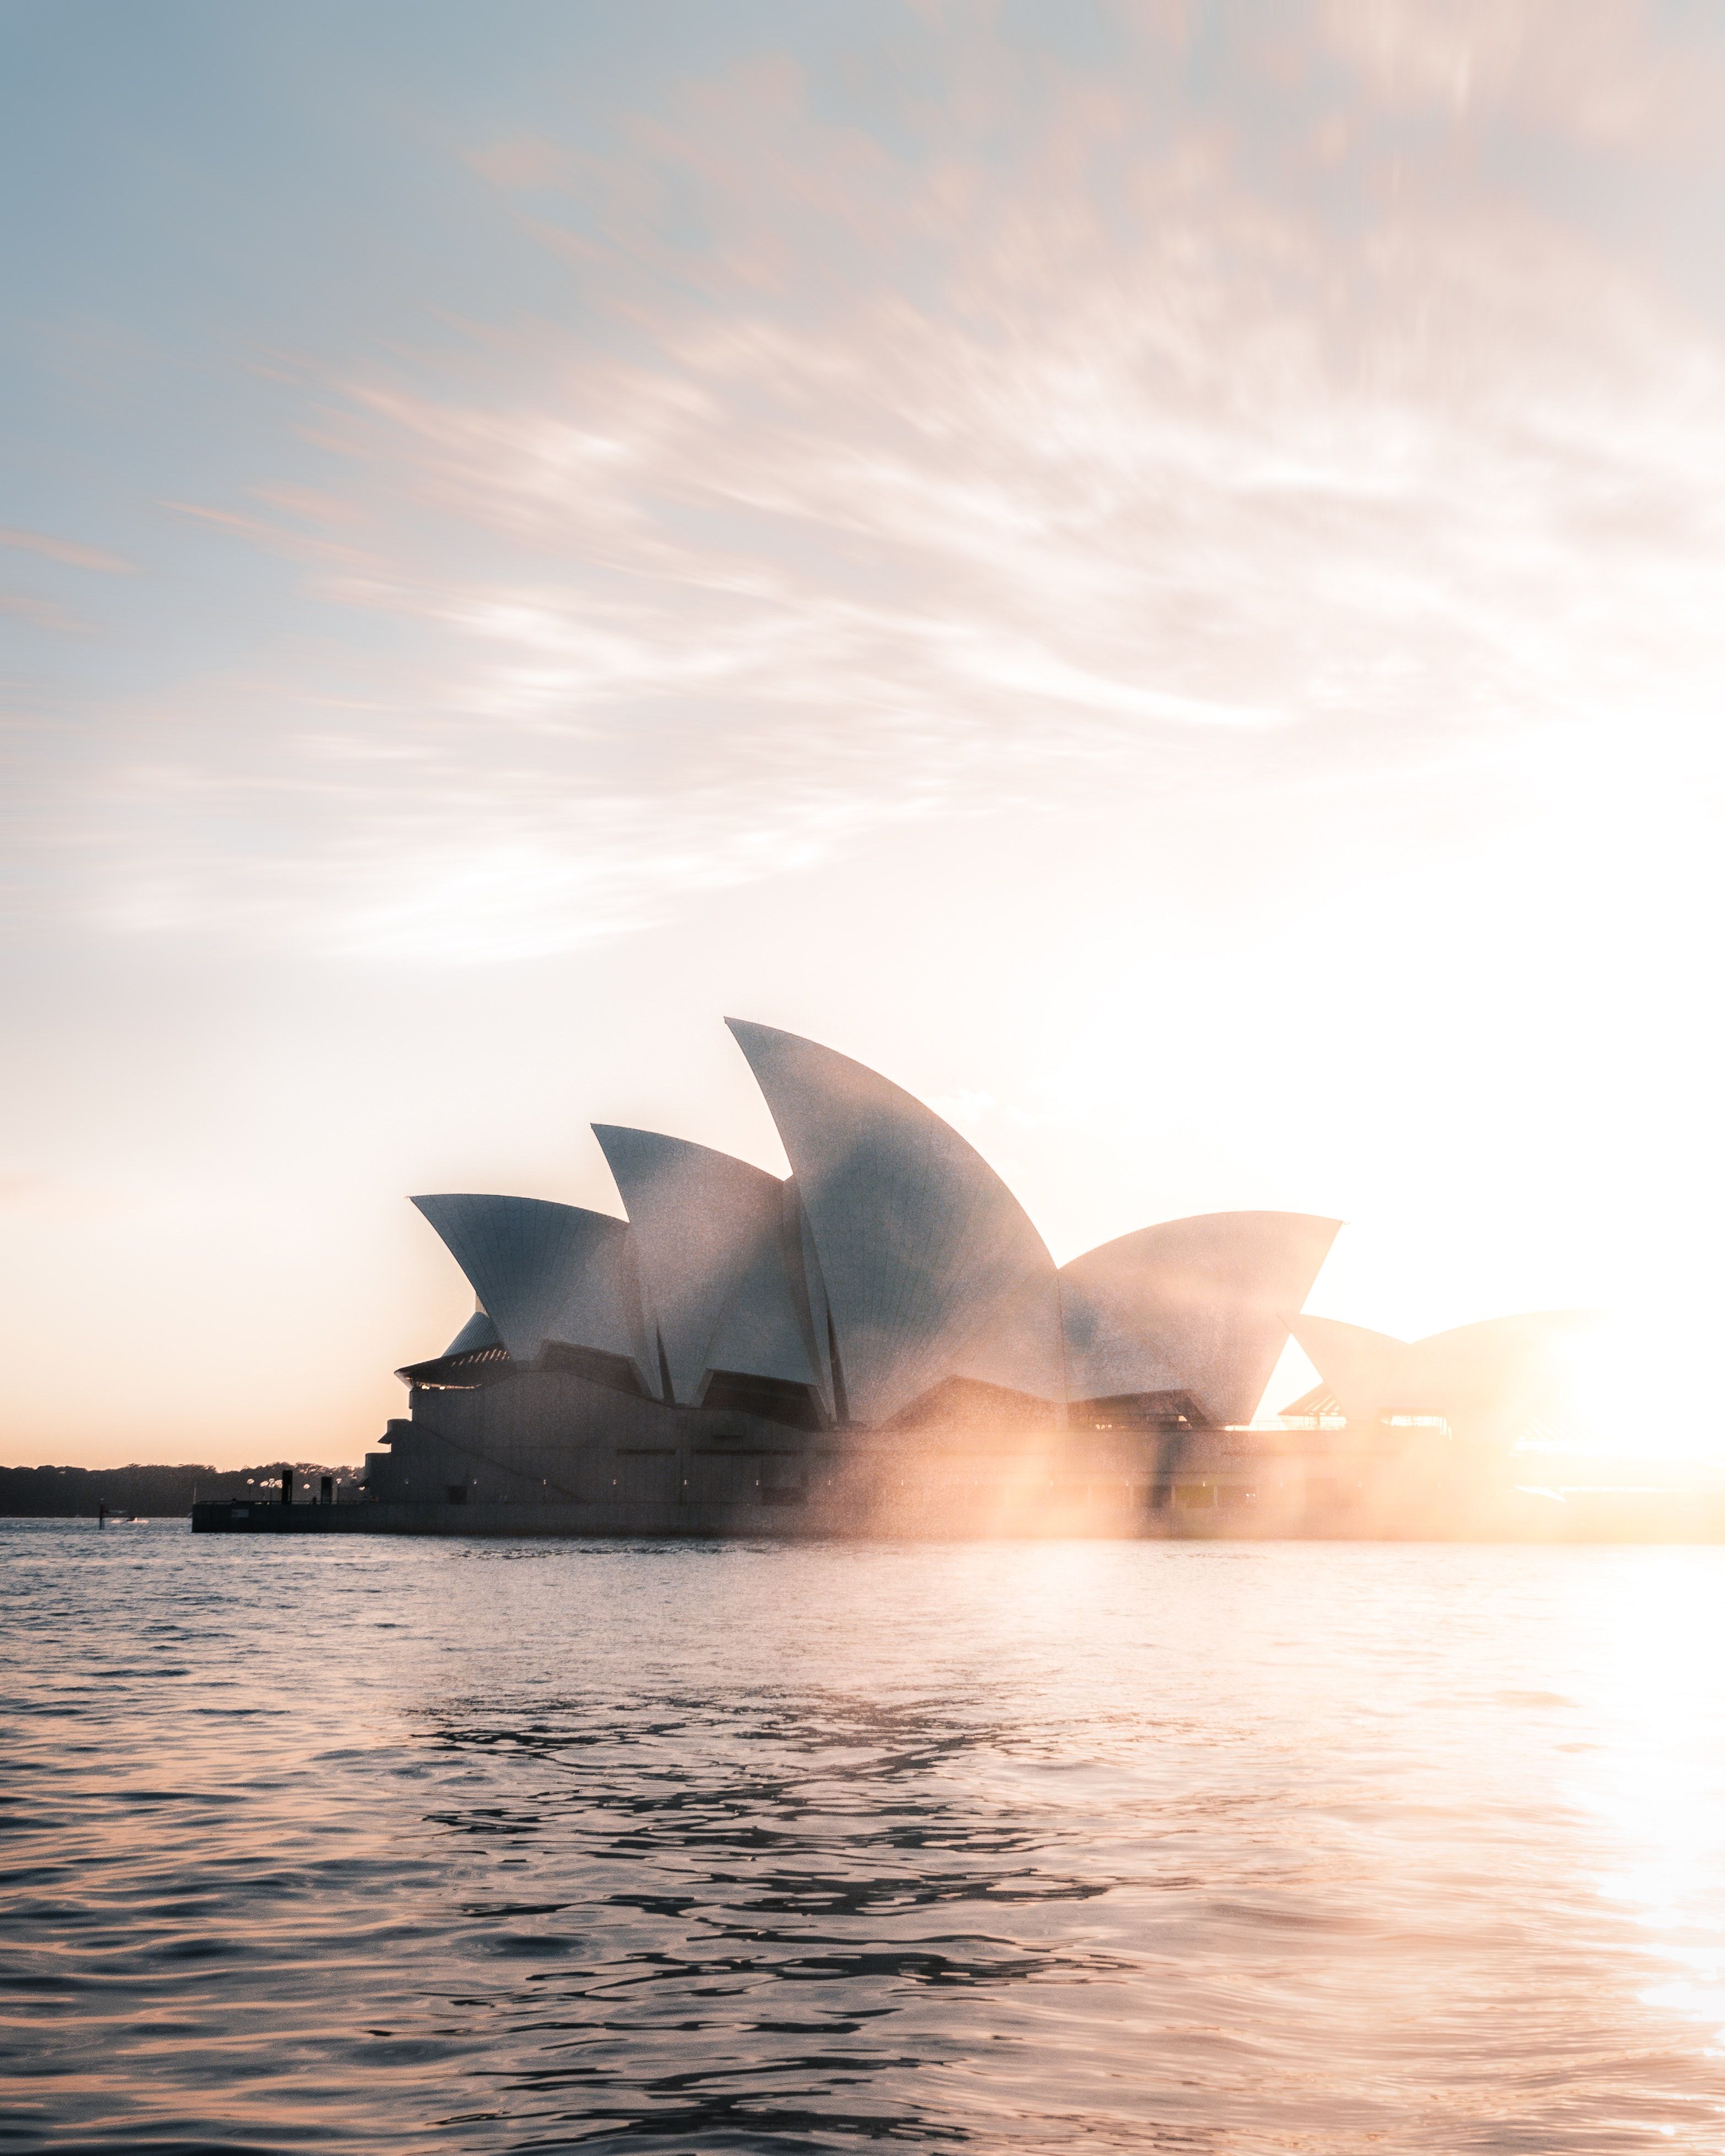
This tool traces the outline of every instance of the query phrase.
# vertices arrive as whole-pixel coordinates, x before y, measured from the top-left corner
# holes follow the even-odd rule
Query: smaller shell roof
[[[475,1310],[443,1352],[445,1358],[503,1344],[502,1338],[492,1321],[482,1307]]]
[[[539,1199],[485,1194],[440,1194],[412,1199],[454,1255],[516,1362],[531,1362],[549,1339],[631,1358],[649,1383],[627,1223],[612,1216]]]
[[[1563,1419],[1570,1405],[1563,1353],[1566,1344],[1597,1322],[1597,1314],[1583,1309],[1517,1313],[1479,1321],[1409,1342],[1335,1320],[1301,1316],[1291,1323],[1294,1335],[1350,1420],[1370,1420],[1384,1414],[1443,1415],[1457,1435],[1511,1440],[1538,1414]]]
[[[739,1158],[685,1140],[623,1127],[593,1126],[624,1199],[634,1241],[646,1310],[663,1342],[675,1397],[685,1404],[698,1401],[706,1371],[716,1368],[807,1383],[815,1378],[787,1268],[788,1232],[786,1188],[781,1179]]]
[[[1562,1423],[1572,1408],[1564,1352],[1566,1345],[1596,1322],[1594,1312],[1570,1310],[1520,1313],[1481,1321],[1420,1339],[1407,1352],[1406,1380],[1412,1404],[1405,1411],[1442,1413],[1458,1435],[1512,1439],[1537,1415]]]
[[[1069,1390],[1076,1399],[1166,1390],[1188,1391],[1220,1424],[1246,1422],[1255,1411],[1288,1336],[1287,1311],[1303,1302],[1342,1224],[1322,1217],[1277,1212],[1240,1212],[1194,1216],[1134,1231],[1070,1260],[1060,1271]]]
[[[1318,1373],[1324,1389],[1333,1395],[1342,1414],[1350,1420],[1369,1420],[1391,1409],[1399,1387],[1405,1389],[1409,1344],[1387,1334],[1340,1321],[1301,1314],[1291,1318],[1290,1328],[1295,1339]]]

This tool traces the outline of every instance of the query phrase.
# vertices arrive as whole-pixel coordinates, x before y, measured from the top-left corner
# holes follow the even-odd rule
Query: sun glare
[[[1604,1837],[1598,1890],[1626,1912],[1645,1943],[1645,1979],[1637,1985],[1641,2003],[1705,2025],[1725,2050],[1725,1805],[1716,1736],[1722,1705],[1716,1641],[1721,1617],[1717,1570],[1694,1551],[1665,1549],[1624,1553],[1612,1577],[1608,1619],[1601,1624],[1598,1609],[1576,1614],[1586,1649],[1577,1657],[1577,1677],[1596,1723],[1597,1743],[1577,1748],[1574,1799],[1598,1824]],[[1599,1583],[1589,1572],[1586,1591],[1596,1597]]]

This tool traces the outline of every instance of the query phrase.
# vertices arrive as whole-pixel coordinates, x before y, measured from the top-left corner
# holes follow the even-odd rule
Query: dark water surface
[[[111,1530],[34,1521],[0,1526],[5,1692],[3,1981],[9,2076],[0,2148],[123,2150],[855,2150],[1351,2152],[1725,2149],[1725,1551],[1286,1545],[656,1546],[192,1538],[180,1523]]]

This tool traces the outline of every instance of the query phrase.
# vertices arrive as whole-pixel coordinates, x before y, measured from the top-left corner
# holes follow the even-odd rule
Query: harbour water
[[[3,1969],[8,2085],[0,2148],[122,2151],[1174,2151],[1230,2156],[1725,2148],[1725,1550],[1326,1544],[589,1545],[192,1537],[180,1522],[118,1529],[35,1521],[0,1523],[5,1712]]]

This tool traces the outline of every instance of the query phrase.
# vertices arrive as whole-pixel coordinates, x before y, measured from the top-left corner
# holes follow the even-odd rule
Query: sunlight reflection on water
[[[23,1522],[0,1528],[8,1655],[6,1952],[15,2077],[0,2147],[819,2151],[887,2145],[1256,2152],[1724,2148],[1725,1732],[1716,1642],[1725,1613],[1725,1553],[1710,1550],[1122,1544],[793,1548],[234,1540]]]

